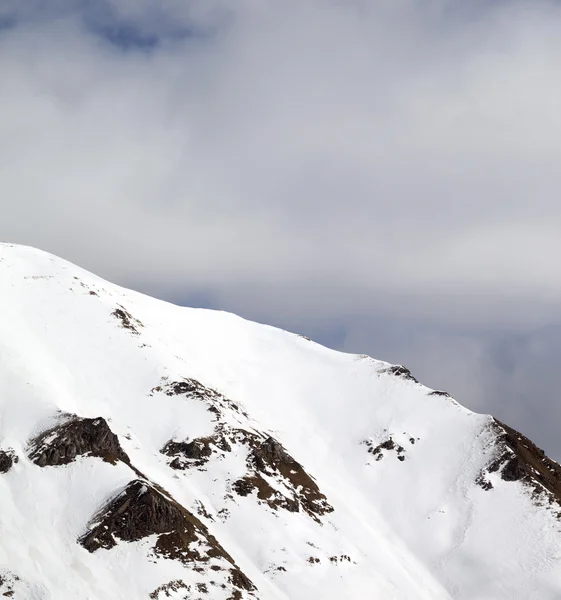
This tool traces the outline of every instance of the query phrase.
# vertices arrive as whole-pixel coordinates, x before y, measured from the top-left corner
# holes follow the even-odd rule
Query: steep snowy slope
[[[114,286],[62,260],[29,248],[0,244],[0,594],[19,600],[133,599],[328,600],[376,598],[391,600],[561,599],[560,469],[526,439],[488,416],[471,413],[443,392],[433,392],[415,381],[406,370],[370,358],[331,351],[301,337],[224,313],[178,307]]]

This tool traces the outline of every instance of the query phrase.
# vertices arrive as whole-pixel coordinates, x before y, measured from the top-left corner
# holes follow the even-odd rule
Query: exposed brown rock
[[[245,574],[241,570],[237,569],[230,569],[230,573],[229,580],[236,588],[250,591],[251,590],[255,589],[253,584]]]
[[[432,396],[437,396],[450,397],[450,395],[448,392],[440,390],[433,390],[427,395]]]
[[[313,479],[308,475],[302,466],[288,454],[281,444],[269,436],[264,436],[256,432],[228,427],[221,420],[222,410],[230,410],[248,418],[246,414],[235,404],[216,391],[203,385],[197,380],[187,378],[181,381],[167,382],[154,388],[151,393],[160,392],[170,396],[181,395],[203,401],[209,405],[209,410],[216,414],[218,423],[213,435],[184,441],[171,440],[161,449],[162,453],[173,458],[169,465],[172,469],[181,470],[193,467],[201,468],[215,455],[219,456],[232,451],[232,445],[243,445],[249,447],[247,462],[248,473],[233,483],[232,488],[238,495],[246,496],[256,490],[258,499],[275,509],[282,508],[294,512],[301,509],[314,518],[333,510]],[[263,475],[273,476],[281,479],[286,486],[293,491],[292,497],[283,494],[268,484]]]
[[[236,404],[217,391],[204,385],[200,382],[192,378],[184,378],[182,381],[166,382],[153,388],[152,393],[158,392],[163,393],[169,396],[183,396],[205,402],[208,406],[208,410],[220,416],[222,410],[228,409],[243,416],[248,417],[247,413]]]
[[[206,399],[221,396],[218,392],[205,386],[197,380],[191,378],[187,378],[181,381],[172,382],[159,388],[153,388],[158,391],[164,391],[165,394],[169,396],[178,395],[188,395],[196,396],[201,399]]]
[[[537,495],[546,494],[550,502],[556,502],[561,504],[561,465],[546,456],[544,451],[520,433],[507,425],[495,419],[491,426],[497,437],[496,456],[486,468],[487,473],[498,472],[504,481],[521,481],[532,488]],[[492,484],[486,478],[484,472],[477,478],[477,483],[485,489],[489,490],[493,488]]]
[[[161,452],[168,456],[175,457],[170,466],[175,469],[180,470],[186,469],[192,467],[199,467],[204,465],[212,455],[216,449],[229,453],[232,449],[229,441],[220,429],[212,436],[197,438],[191,441],[178,442],[171,440],[165,445]]]
[[[284,449],[281,444],[272,437],[268,438],[254,446],[251,458],[255,467],[259,470],[264,471],[277,468],[279,471],[282,465],[294,466],[299,465]]]
[[[11,469],[14,463],[18,462],[18,458],[12,450],[4,451],[6,450],[0,450],[0,474],[7,473]]]
[[[123,307],[120,304],[111,314],[120,321],[122,327],[128,330],[135,335],[139,334],[138,328],[143,326],[142,322],[135,318]]]
[[[352,562],[352,561],[349,555],[344,554],[337,557],[338,556],[333,556],[329,557],[330,563],[331,561],[334,565],[340,562]]]
[[[3,569],[0,573],[0,593],[2,597],[11,598],[15,597],[15,590],[14,588],[20,580],[20,578],[14,574]]]
[[[219,455],[232,451],[233,445],[250,447],[247,459],[248,474],[232,483],[232,490],[241,496],[247,496],[256,491],[258,499],[264,502],[274,509],[282,508],[292,512],[297,512],[302,509],[314,519],[333,510],[315,482],[298,462],[292,458],[279,442],[269,436],[265,437],[255,432],[239,429],[232,429],[220,424],[216,429],[214,435],[195,439],[191,441],[179,442],[170,440],[160,452],[174,458],[169,464],[172,469],[181,470],[193,467],[202,467],[215,454]],[[286,486],[293,491],[292,497],[286,495],[273,488],[262,475],[280,478]]]
[[[213,558],[223,559],[230,565],[232,586],[250,591],[255,589],[252,583],[239,569],[231,557],[208,531],[199,519],[174,500],[164,491],[145,481],[135,480],[128,484],[124,490],[107,504],[93,519],[92,528],[79,539],[79,543],[91,553],[101,548],[109,549],[114,547],[118,541],[131,542],[137,541],[153,535],[157,536],[153,549],[154,554],[169,559],[178,560],[185,564],[206,563]]]
[[[66,421],[42,433],[31,441],[30,459],[40,467],[65,465],[71,462],[79,455],[95,456],[113,464],[120,460],[130,466],[130,459],[121,447],[117,436],[113,433],[104,419],[100,417],[91,419],[73,416]]]
[[[391,436],[388,439],[375,446],[371,439],[367,439],[362,442],[368,447],[368,453],[372,454],[376,459],[378,461],[382,459],[384,455],[383,450],[390,451],[395,451],[399,460],[404,462],[405,458],[405,451],[404,447],[396,443]],[[414,438],[410,438],[410,442],[414,445]]]
[[[283,508],[292,512],[297,512],[301,508],[317,521],[317,517],[333,511],[326,498],[321,492],[316,483],[296,460],[291,457],[278,441],[271,437],[263,438],[245,431],[246,436],[244,440],[251,448],[247,461],[250,472],[243,478],[234,483],[233,489],[240,495],[248,495],[249,490],[256,489],[258,498],[265,501],[273,508]],[[273,489],[260,474],[282,477],[286,486],[293,490],[293,498],[288,497]]]
[[[418,383],[419,383],[417,379],[411,374],[410,370],[402,365],[393,365],[389,367],[383,369],[379,372],[388,374]]]
[[[130,542],[139,540],[153,534],[172,534],[176,533],[183,538],[184,545],[187,549],[189,544],[198,539],[197,530],[197,520],[190,519],[188,513],[179,505],[147,483],[140,480],[134,480],[122,492],[107,505],[95,519],[96,526],[80,539],[80,543],[91,552],[101,548],[109,549],[115,546],[118,540]]]
[[[257,474],[247,475],[241,479],[237,480],[232,487],[235,492],[239,495],[245,497],[256,491],[258,499],[267,503],[271,508],[276,509],[282,508],[290,512],[299,512],[300,506],[299,499],[289,498],[273,488],[261,475]]]
[[[151,592],[149,596],[151,600],[159,600],[162,598],[167,598],[171,597],[171,592],[178,592],[181,590],[188,592],[190,591],[191,587],[181,580],[173,580],[166,584],[160,586]]]

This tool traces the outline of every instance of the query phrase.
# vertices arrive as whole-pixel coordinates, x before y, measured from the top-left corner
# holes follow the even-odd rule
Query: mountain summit
[[[561,468],[522,435],[491,417],[466,410],[446,393],[425,388],[402,366],[329,350],[302,337],[221,312],[179,307],[115,286],[67,262],[32,248],[0,244],[0,595],[17,600],[311,600],[421,600],[559,600],[561,596]]]

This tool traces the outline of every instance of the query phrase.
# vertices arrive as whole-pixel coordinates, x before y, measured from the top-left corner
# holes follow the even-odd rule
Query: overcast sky
[[[0,240],[39,246],[121,284],[182,304],[220,308],[306,334],[330,346],[406,365],[428,386],[447,389],[465,406],[495,415],[525,432],[554,457],[561,460],[561,367],[561,234],[561,5],[554,1],[370,0],[81,0],[0,0]]]

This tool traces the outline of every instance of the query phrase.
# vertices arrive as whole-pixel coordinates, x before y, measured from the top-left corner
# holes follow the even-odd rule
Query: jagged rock
[[[277,509],[281,508],[291,512],[299,512],[300,508],[300,503],[298,499],[294,498],[289,498],[275,489],[259,474],[248,475],[234,482],[232,488],[239,496],[246,497],[256,491],[258,499],[265,502],[273,509]]]
[[[499,421],[494,419],[491,427],[497,437],[495,457],[486,468],[487,473],[498,472],[502,480],[510,482],[520,481],[531,487],[536,494],[548,494],[550,502],[556,501],[561,504],[561,465],[546,456],[544,451],[519,432]],[[477,479],[477,483],[486,490],[494,489],[483,473]]]
[[[0,473],[7,473],[12,467],[14,463],[18,462],[18,458],[13,451],[9,450],[8,451],[0,450]]]
[[[298,464],[292,458],[284,449],[281,444],[272,437],[269,437],[253,449],[252,458],[256,467],[260,470],[264,470],[268,467],[279,468],[280,465],[291,465]]]
[[[397,458],[401,461],[405,461],[405,451],[404,447],[396,443],[391,436],[388,439],[375,446],[371,439],[364,440],[362,443],[366,445],[368,449],[368,453],[372,454],[376,458],[377,462],[383,458],[383,450],[391,451],[393,450],[397,453]],[[415,444],[414,438],[410,438],[410,443]]]
[[[248,456],[247,463],[251,473],[234,483],[233,489],[240,495],[247,495],[248,490],[256,489],[258,498],[265,501],[273,508],[283,508],[292,512],[296,512],[301,508],[317,521],[317,517],[333,511],[326,498],[321,492],[317,484],[304,469],[282,446],[278,441],[271,437],[263,438],[246,431],[245,443],[249,444],[252,449]],[[268,475],[279,476],[283,478],[283,482],[288,488],[293,490],[293,498],[288,497],[275,490],[261,477],[260,473]]]
[[[168,456],[175,457],[170,466],[175,469],[181,470],[195,466],[199,467],[205,464],[213,454],[213,448],[218,449],[224,452],[230,452],[232,449],[230,443],[224,434],[219,430],[212,436],[197,438],[189,442],[178,442],[171,440],[162,448],[161,452]]]
[[[144,327],[141,321],[135,318],[123,307],[119,305],[111,314],[120,321],[122,327],[128,330],[132,333],[137,335],[139,334],[138,327]]]
[[[129,483],[123,491],[113,499],[93,518],[91,528],[77,541],[91,553],[101,548],[112,549],[119,541],[134,542],[152,536],[157,536],[152,549],[155,555],[174,560],[178,560],[185,564],[206,563],[213,558],[225,560],[230,571],[230,581],[235,588],[251,591],[255,589],[254,585],[239,569],[231,557],[208,531],[201,521],[163,491],[146,481],[136,480]]]
[[[182,381],[173,382],[166,385],[164,391],[168,396],[189,394],[192,395],[197,396],[202,399],[214,398],[220,394],[212,389],[205,386],[197,380],[191,378],[187,378]],[[155,390],[160,391],[164,388],[154,388]]]
[[[200,438],[189,442],[168,442],[162,451],[163,453],[171,456],[174,455],[180,454],[189,459],[198,460],[211,456],[212,450],[210,447],[210,438]]]
[[[450,397],[450,395],[448,392],[440,390],[433,390],[427,395],[431,396],[435,396]]]
[[[0,593],[2,597],[11,598],[15,596],[16,591],[15,589],[21,581],[19,577],[13,573],[3,569],[0,573]]]
[[[174,580],[160,586],[151,592],[149,596],[151,600],[159,600],[162,598],[166,598],[172,597],[173,593],[181,591],[189,592],[191,588],[181,580]]]
[[[79,455],[86,455],[99,457],[113,464],[120,460],[130,466],[130,461],[128,456],[121,447],[117,436],[113,433],[104,419],[100,417],[92,419],[88,418],[71,417],[69,420],[44,432],[31,441],[30,459],[40,467],[65,465],[71,462]]]
[[[208,406],[208,410],[220,416],[222,410],[230,410],[243,416],[248,417],[247,413],[236,404],[217,391],[204,385],[200,382],[191,378],[186,378],[181,381],[166,382],[151,389],[151,393],[162,392],[169,396],[184,396],[206,402]]]
[[[419,383],[417,379],[411,374],[410,370],[405,367],[401,365],[392,365],[391,367],[385,368],[380,371],[382,373],[388,374],[408,380],[412,381],[415,383]]]
[[[249,446],[247,460],[248,474],[232,483],[232,490],[242,497],[247,496],[256,490],[258,499],[264,502],[274,509],[282,508],[292,512],[297,512],[301,509],[314,518],[327,513],[333,510],[315,482],[297,461],[293,459],[277,440],[269,436],[264,437],[254,432],[241,429],[232,429],[220,424],[212,436],[197,438],[188,442],[169,441],[160,452],[174,459],[168,464],[173,469],[182,470],[194,467],[200,467],[207,463],[213,455],[232,451],[232,445]],[[289,489],[293,491],[293,497],[288,496],[273,488],[262,475],[277,477]]]

